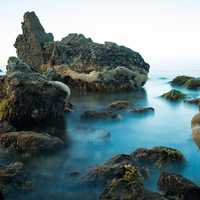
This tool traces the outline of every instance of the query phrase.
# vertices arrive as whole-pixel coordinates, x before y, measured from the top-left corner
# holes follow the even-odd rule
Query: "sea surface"
[[[89,200],[97,200],[102,188],[86,188],[79,185],[80,181],[80,177],[71,177],[70,172],[79,172],[83,174],[90,168],[102,163],[117,154],[123,153],[127,154],[132,152],[138,148],[144,147],[165,146],[176,148],[182,152],[187,160],[185,165],[180,169],[173,169],[176,171],[200,185],[200,153],[199,149],[192,139],[191,124],[191,119],[198,111],[198,107],[182,103],[174,103],[161,99],[159,96],[171,89],[169,81],[177,75],[192,75],[197,76],[200,74],[200,70],[187,70],[183,70],[160,71],[151,72],[149,76],[149,80],[143,89],[134,92],[130,92],[110,94],[93,94],[81,95],[73,94],[70,100],[75,106],[74,112],[67,114],[65,120],[66,126],[64,133],[68,142],[66,149],[53,155],[36,158],[26,164],[26,170],[32,182],[32,186],[31,190],[23,193],[9,194],[7,199],[12,199],[15,195],[15,199],[30,200],[40,199],[45,200],[60,200],[64,199],[71,200],[76,200],[80,199]],[[80,119],[80,114],[86,110],[95,110],[102,109],[114,100],[129,100],[134,106],[149,106],[155,108],[155,115],[139,116],[124,114],[122,119],[118,121],[84,121]],[[152,172],[149,179],[145,181],[145,186],[153,191],[157,190],[156,182],[159,174]],[[191,91],[184,89],[180,89],[192,98],[200,95],[199,91]]]

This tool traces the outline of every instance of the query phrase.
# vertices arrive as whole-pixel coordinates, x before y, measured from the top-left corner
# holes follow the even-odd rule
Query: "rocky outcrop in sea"
[[[49,79],[54,80],[62,81],[72,88],[87,91],[105,91],[128,90],[140,87],[144,85],[148,78],[147,78],[150,66],[144,60],[140,54],[126,47],[117,45],[117,44],[110,42],[106,42],[103,44],[95,43],[91,38],[87,38],[81,34],[70,34],[62,39],[61,41],[54,41],[54,36],[50,33],[46,33],[38,18],[34,12],[27,12],[24,16],[24,20],[22,24],[22,29],[23,33],[18,36],[14,45],[16,48],[18,57],[33,68],[38,71],[47,73]]]

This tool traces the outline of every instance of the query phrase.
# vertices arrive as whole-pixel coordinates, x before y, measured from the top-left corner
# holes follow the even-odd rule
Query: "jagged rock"
[[[148,163],[156,165],[158,167],[164,167],[165,165],[174,164],[180,164],[184,162],[185,161],[184,157],[181,152],[175,149],[167,147],[163,147],[161,146],[159,147],[155,147],[150,149],[144,148],[140,148],[135,151],[131,154],[132,159],[133,159],[137,162],[139,162],[145,164],[145,163],[150,164]]]
[[[198,78],[187,76],[177,76],[176,78],[171,81],[171,85],[177,86],[181,86],[185,87],[189,89],[199,89],[200,87],[200,78]]]
[[[182,175],[173,174],[166,172],[162,172],[160,176],[158,181],[158,185],[160,190],[166,194],[164,195],[171,197],[175,197],[172,199],[183,200],[199,200],[200,196],[200,187],[195,184],[189,180],[181,176]]]
[[[31,70],[27,65],[23,63],[19,60],[12,58],[12,63],[10,58],[7,67],[8,71],[6,76],[1,77],[0,82],[0,121],[7,121],[13,125],[21,128],[25,125],[27,126],[35,124],[40,124],[50,120],[55,120],[59,118],[63,117],[66,99],[70,94],[69,88],[62,83],[50,81],[49,82],[45,76]]]
[[[25,154],[27,153],[32,155],[33,154],[49,153],[60,149],[64,147],[64,144],[62,140],[56,137],[54,137],[44,133],[38,133],[30,131],[23,131],[19,132],[11,132],[0,135],[0,145],[4,148],[10,151],[12,151],[18,153]]]
[[[121,115],[115,113],[110,111],[85,111],[81,116],[82,119],[91,120],[109,119],[121,119]]]
[[[143,107],[139,108],[135,108],[129,111],[132,113],[146,114],[150,113],[154,113],[155,111],[155,109],[151,107],[146,107],[142,108]]]
[[[186,98],[186,95],[183,93],[177,90],[173,89],[172,90],[168,92],[163,94],[161,97],[167,99],[167,100],[176,101],[182,100]]]
[[[107,108],[107,109],[112,110],[127,110],[131,105],[132,104],[128,101],[124,100],[118,100],[120,101],[115,101],[108,105]]]
[[[149,69],[149,65],[143,59],[140,54],[126,47],[117,45],[117,44],[109,42],[105,42],[105,44],[99,44],[92,41],[92,39],[88,38],[81,34],[70,34],[60,41],[54,42],[52,35],[45,32],[34,12],[27,12],[24,16],[24,21],[22,25],[23,34],[18,36],[15,45],[17,51],[18,57],[24,61],[24,62],[38,70],[47,71],[48,77],[52,80],[62,81],[71,87],[76,89],[90,91],[109,91],[124,90],[136,88],[143,86],[147,80],[147,77]]]
[[[38,18],[35,14],[34,12],[26,12],[24,16],[24,22],[22,22],[22,29],[23,33],[17,37],[16,41],[14,45],[16,48],[18,57],[24,61],[26,63],[31,66],[34,66],[37,70],[44,63],[46,62],[45,58],[48,57],[48,53],[43,50],[45,45],[50,43],[54,41],[53,36],[51,33],[46,33],[40,22]],[[46,55],[43,54],[47,53],[46,54]]]

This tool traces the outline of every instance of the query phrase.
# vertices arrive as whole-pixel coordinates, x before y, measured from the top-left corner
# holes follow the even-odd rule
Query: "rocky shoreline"
[[[46,33],[38,18],[34,12],[26,12],[22,26],[23,33],[17,37],[15,44],[18,57],[9,57],[6,75],[0,76],[0,145],[1,149],[14,157],[13,161],[6,165],[0,167],[0,199],[14,189],[25,190],[31,185],[26,183],[32,180],[26,180],[25,168],[28,159],[37,159],[38,156],[51,154],[63,150],[68,142],[64,135],[60,134],[55,124],[60,121],[64,130],[65,125],[64,118],[65,112],[73,112],[74,105],[68,101],[72,92],[77,90],[83,92],[107,92],[130,91],[142,87],[148,79],[149,66],[143,59],[140,54],[126,47],[109,42],[99,44],[80,34],[71,34],[59,41],[54,41],[52,33]],[[169,166],[182,166],[187,165],[187,161],[182,153],[176,149],[164,146],[156,146],[149,148],[140,148],[129,154],[119,154],[102,164],[93,168],[84,174],[77,172],[72,173],[71,177],[78,177],[81,185],[101,185],[103,189],[98,200],[200,200],[200,187],[183,176],[169,172]],[[136,116],[138,117],[156,113],[156,109],[149,107],[138,106],[125,99],[112,102],[101,109],[92,110],[84,110],[80,115],[80,121],[121,121],[125,115]],[[190,104],[200,105],[200,99],[188,99],[187,95],[176,89],[176,86],[199,90],[199,78],[180,76],[169,82],[175,88],[160,97],[170,101],[184,101]],[[148,190],[144,185],[144,180],[148,178],[152,168],[160,174],[158,181],[158,192],[153,192]],[[192,118],[192,135],[196,144],[200,147],[200,113]],[[102,137],[110,137],[110,134],[104,131]],[[48,127],[45,132],[43,127]]]

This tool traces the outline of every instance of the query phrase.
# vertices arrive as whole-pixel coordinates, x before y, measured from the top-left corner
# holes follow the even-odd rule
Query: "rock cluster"
[[[59,80],[74,88],[87,91],[109,91],[124,90],[136,88],[143,86],[147,80],[147,77],[149,69],[149,65],[143,59],[140,54],[126,47],[117,45],[117,44],[109,42],[105,42],[105,44],[99,44],[92,41],[92,39],[88,38],[81,34],[71,34],[59,41],[54,41],[52,33],[46,33],[39,20],[34,12],[27,12],[24,16],[24,20],[22,24],[22,29],[23,33],[17,37],[14,47],[16,47],[18,57],[26,63],[37,70],[47,72],[48,76],[51,80]]]

